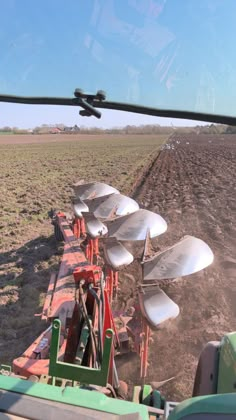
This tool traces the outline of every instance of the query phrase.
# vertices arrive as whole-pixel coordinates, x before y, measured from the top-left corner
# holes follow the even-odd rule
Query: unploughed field
[[[48,135],[2,136],[0,138],[0,195],[1,199],[0,204],[0,362],[10,363],[14,358],[22,353],[25,349],[46,326],[33,314],[40,314],[51,273],[57,271],[61,252],[58,248],[53,235],[53,228],[49,221],[48,212],[52,207],[64,211],[71,210],[72,184],[80,179],[84,179],[89,182],[95,180],[109,183],[126,194],[130,194],[142,177],[143,172],[157,156],[160,146],[167,138],[163,136],[118,136]]]
[[[37,140],[35,136],[24,138],[24,144],[13,144],[14,138],[0,139],[1,206],[0,215],[1,243],[0,270],[0,352],[2,362],[9,362],[23,351],[44,327],[35,313],[40,313],[51,271],[57,269],[61,253],[55,244],[47,214],[51,207],[67,210],[72,192],[70,184],[79,179],[105,181],[119,188],[121,192],[132,195],[141,206],[161,214],[168,223],[168,231],[153,242],[155,249],[162,249],[173,244],[187,234],[196,236],[206,241],[211,247],[215,255],[215,262],[203,272],[183,278],[163,287],[167,293],[180,307],[180,316],[167,327],[153,334],[153,341],[150,347],[150,364],[146,383],[163,380],[176,375],[174,380],[160,389],[169,399],[178,401],[191,395],[197,359],[202,348],[207,341],[220,339],[223,334],[236,329],[236,311],[235,307],[236,293],[236,259],[235,255],[236,237],[235,217],[236,211],[236,136],[179,135],[175,133],[169,140],[157,158],[159,146],[166,139],[153,136],[114,137],[108,136],[74,137],[66,141],[60,136],[41,137]],[[136,261],[127,270],[135,280],[124,271],[120,276],[119,305],[125,309],[135,302],[135,284],[140,276]],[[131,384],[138,383],[139,368],[138,357],[132,354],[120,357],[118,364],[120,378]],[[140,184],[141,177],[145,172],[144,181]],[[144,171],[150,164],[150,172]]]

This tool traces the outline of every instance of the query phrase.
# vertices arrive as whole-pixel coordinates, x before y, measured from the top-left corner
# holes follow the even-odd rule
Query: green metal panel
[[[110,358],[113,339],[114,334],[112,330],[107,330],[105,335],[105,339],[103,353],[103,357],[101,365],[101,369],[96,369],[58,361],[59,342],[60,336],[61,323],[59,319],[53,320],[52,333],[52,337],[50,350],[50,354],[49,375],[55,378],[55,377],[67,379],[79,382],[83,384],[91,384],[95,385],[106,386],[109,372]]]
[[[151,405],[150,401],[151,401],[152,386],[148,385],[145,384],[142,389],[141,402],[143,404],[147,405]]]
[[[173,411],[168,418],[168,420],[179,420],[183,419],[187,416],[193,414],[207,414],[205,413],[214,414],[235,414],[236,417],[236,399],[235,394],[231,393],[232,394],[220,394],[196,397],[186,400],[179,404]]]
[[[219,367],[218,376],[217,393],[223,393],[236,392],[236,333],[234,332],[228,334],[224,336],[221,343],[220,352]]]
[[[164,405],[165,401],[160,392],[161,391],[155,390],[153,390],[152,395],[152,405],[157,408],[164,409]]]
[[[140,398],[140,394],[142,387],[140,386],[134,386],[133,393],[132,401],[135,403],[139,403]]]
[[[88,408],[99,411],[114,414],[124,415],[138,412],[143,420],[147,420],[149,419],[147,407],[143,405],[133,403],[117,399],[110,398],[101,393],[92,391],[85,390],[74,387],[68,387],[64,388],[40,383],[34,383],[30,381],[22,380],[17,378],[0,375],[0,389],[30,396],[47,400],[55,401],[71,405]]]

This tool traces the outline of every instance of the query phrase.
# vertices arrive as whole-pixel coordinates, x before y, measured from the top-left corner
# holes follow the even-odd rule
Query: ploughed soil
[[[179,135],[175,134],[170,138],[151,168],[149,174],[135,194],[136,200],[144,207],[160,214],[168,223],[168,231],[157,239],[154,245],[157,249],[163,249],[175,243],[185,235],[193,235],[207,242],[213,251],[215,256],[213,264],[203,271],[193,275],[178,279],[167,286],[163,286],[164,291],[180,306],[180,315],[166,327],[153,334],[150,351],[148,375],[145,382],[160,381],[173,377],[174,379],[159,389],[171,400],[180,401],[184,398],[191,396],[198,357],[203,347],[208,341],[219,340],[225,333],[236,330],[236,221],[236,136]],[[131,383],[137,381],[139,367],[137,358],[133,355],[129,358],[125,356],[119,366],[121,375]],[[130,305],[135,294],[135,287],[124,272],[121,277],[123,302]],[[137,268],[135,264],[130,272],[135,276]]]

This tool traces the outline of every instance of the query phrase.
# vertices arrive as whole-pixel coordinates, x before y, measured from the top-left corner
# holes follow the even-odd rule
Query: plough
[[[199,271],[210,265],[213,260],[213,253],[207,244],[198,238],[186,236],[173,246],[160,252],[151,252],[151,240],[165,232],[167,228],[165,220],[159,215],[145,209],[140,209],[136,201],[123,195],[117,189],[102,183],[93,182],[89,183],[77,183],[74,187],[73,214],[67,215],[62,212],[54,212],[52,219],[56,238],[64,243],[64,249],[58,274],[52,272],[41,317],[50,325],[23,354],[13,361],[13,374],[34,381],[50,385],[72,386],[88,389],[95,389],[110,397],[124,398],[127,392],[127,385],[119,379],[116,364],[117,355],[130,351],[136,351],[140,357],[140,379],[143,387],[134,387],[134,400],[152,406],[154,414],[158,414],[155,410],[161,411],[165,405],[166,419],[176,404],[167,404],[159,392],[151,389],[145,384],[148,366],[148,352],[151,334],[178,316],[180,307],[161,289],[165,283]],[[142,276],[136,279],[137,300],[134,306],[124,311],[113,309],[113,304],[117,297],[119,286],[119,273],[121,269],[128,271],[128,267],[137,257],[127,247],[131,244],[140,244],[143,249],[141,262]],[[196,394],[201,387],[198,382]],[[157,401],[153,400],[156,391]]]
[[[158,252],[153,252],[151,240],[166,232],[167,224],[161,216],[145,209],[140,209],[136,201],[123,195],[113,187],[98,182],[84,183],[79,182],[74,187],[75,196],[72,203],[73,213],[69,215],[62,212],[53,212],[52,221],[56,238],[65,244],[58,273],[52,273],[41,316],[47,324],[47,328],[22,355],[13,361],[13,367],[1,366],[0,388],[3,393],[1,408],[9,403],[7,398],[13,398],[10,413],[31,418],[40,398],[45,410],[36,418],[46,418],[50,413],[58,418],[64,414],[72,418],[80,415],[84,418],[109,418],[113,415],[146,419],[150,417],[176,420],[203,411],[211,414],[218,413],[218,401],[221,409],[228,413],[235,413],[235,404],[230,393],[235,392],[235,376],[232,369],[236,359],[236,335],[232,333],[225,336],[221,342],[212,342],[207,344],[200,357],[193,389],[194,398],[180,404],[166,401],[157,388],[159,384],[145,385],[148,367],[148,353],[151,335],[161,327],[168,327],[168,323],[179,315],[179,306],[161,289],[164,285],[183,276],[190,275],[209,266],[213,260],[213,253],[207,244],[199,238],[186,236],[173,246]],[[128,267],[135,259],[140,264],[142,274],[135,279],[137,296],[135,305],[122,311],[115,308],[119,291],[119,270],[129,271]],[[133,402],[125,401],[127,394],[127,385],[119,378],[116,366],[117,357],[130,351],[136,351],[140,357],[140,386],[134,386]],[[142,261],[133,249],[132,244],[142,246]]]

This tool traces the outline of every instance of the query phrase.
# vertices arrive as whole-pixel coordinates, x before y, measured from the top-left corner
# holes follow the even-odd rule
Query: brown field
[[[234,253],[236,242],[235,212],[236,208],[236,136],[174,135],[167,141],[173,148],[164,148],[157,159],[159,145],[165,139],[154,136],[104,137],[69,137],[67,141],[62,141],[61,136],[50,136],[50,141],[42,142],[39,135],[39,143],[6,144],[0,136],[1,201],[0,214],[1,244],[2,253],[0,257],[0,345],[2,362],[9,362],[23,351],[31,342],[42,328],[42,323],[34,314],[40,312],[51,271],[56,269],[60,258],[46,214],[52,206],[65,210],[69,207],[71,192],[70,184],[80,178],[105,181],[134,196],[141,206],[161,214],[168,222],[168,231],[157,240],[156,246],[162,248],[173,244],[186,234],[194,235],[206,241],[211,247],[215,255],[214,264],[202,272],[179,280],[164,288],[180,307],[181,314],[169,327],[154,334],[150,352],[150,365],[147,381],[158,381],[177,375],[176,379],[161,390],[172,400],[180,400],[191,395],[195,370],[199,352],[207,341],[220,339],[224,333],[236,329],[235,297],[236,258]],[[134,355],[122,357],[119,362],[120,377],[130,384],[138,382],[138,358]],[[131,305],[135,295],[135,288],[122,272],[119,302],[125,307]],[[138,181],[151,162],[155,162],[140,186]],[[135,263],[128,271],[136,273]],[[28,135],[22,140],[27,142]]]
[[[45,144],[60,143],[83,142],[94,141],[101,144],[101,142],[110,142],[112,139],[118,141],[130,141],[134,141],[138,140],[137,137],[141,137],[142,139],[147,138],[150,140],[155,142],[158,137],[167,137],[164,135],[145,135],[130,134],[126,136],[122,134],[115,135],[109,134],[101,134],[103,135],[91,134],[45,134],[23,135],[15,135],[11,134],[7,135],[2,134],[0,137],[0,145],[8,145],[37,144]]]
[[[165,136],[107,136],[59,135],[37,136],[33,135],[7,136],[0,135],[0,172],[1,176],[0,193],[1,198],[0,207],[0,320],[0,344],[1,362],[9,363],[25,349],[45,326],[35,314],[41,311],[51,272],[57,270],[60,252],[54,239],[53,230],[48,217],[48,211],[54,208],[66,211],[71,209],[70,205],[72,194],[71,184],[80,179],[104,181],[110,183],[125,193],[131,193],[145,170],[155,158],[159,152],[160,146],[166,138]]]
[[[180,315],[169,327],[154,334],[150,354],[150,366],[147,381],[160,381],[176,375],[175,380],[160,389],[172,400],[180,401],[191,395],[198,356],[205,343],[212,340],[220,340],[224,333],[236,330],[236,258],[235,254],[236,242],[236,136],[203,136],[191,135],[181,136],[175,135],[167,142],[175,148],[162,150],[144,183],[135,196],[136,200],[145,207],[162,215],[168,223],[168,231],[156,240],[160,249],[173,244],[187,234],[193,235],[206,241],[214,252],[215,259],[212,265],[200,273],[183,278],[162,289],[180,306]],[[138,372],[138,358],[132,357],[133,366],[129,369],[128,359],[122,361],[121,374],[132,382],[137,380]],[[135,288],[125,287],[125,274],[123,274],[123,300],[131,304]]]

